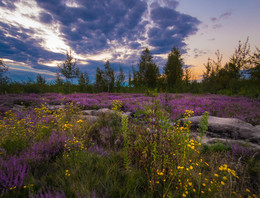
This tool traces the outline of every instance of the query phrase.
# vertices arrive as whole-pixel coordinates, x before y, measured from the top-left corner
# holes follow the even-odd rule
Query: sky
[[[260,0],[144,0],[23,0],[0,0],[0,57],[9,68],[7,76],[16,81],[34,79],[38,73],[49,81],[54,80],[60,64],[65,60],[67,51],[71,50],[73,55],[77,60],[77,64],[81,71],[87,72],[94,83],[96,67],[103,68],[105,61],[109,60],[112,66],[116,71],[121,66],[127,75],[132,66],[137,67],[142,51],[148,46],[155,61],[162,72],[166,62],[168,54],[175,45],[181,50],[185,66],[189,66],[191,70],[193,79],[200,79],[208,58],[214,59],[217,49],[223,56],[223,64],[228,61],[240,41],[244,43],[248,37],[252,52],[256,47],[260,47]]]

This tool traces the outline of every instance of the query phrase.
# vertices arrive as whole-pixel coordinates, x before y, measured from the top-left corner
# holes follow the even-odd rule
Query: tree
[[[164,68],[164,72],[166,76],[166,81],[168,89],[172,89],[172,87],[176,87],[182,80],[183,76],[183,59],[181,58],[181,54],[179,49],[176,47],[174,47],[168,55],[168,59],[166,64]]]
[[[234,64],[239,70],[244,69],[249,69],[249,63],[248,65],[250,58],[250,46],[248,42],[249,42],[249,38],[248,37],[246,41],[243,45],[240,40],[237,48],[236,48],[234,53],[231,57],[230,59],[230,63]]]
[[[95,85],[98,92],[103,91],[105,86],[104,75],[104,71],[99,68],[100,67],[97,67],[96,72],[96,80]]]
[[[138,73],[135,69],[133,65],[132,65],[133,79],[131,81],[131,85],[133,85],[135,87],[139,87],[140,86],[139,83],[138,77]]]
[[[131,71],[129,69],[128,80],[128,87],[131,87],[132,86],[132,82]]]
[[[46,79],[39,74],[37,74],[36,81],[36,82],[38,85],[42,85],[46,84]]]
[[[107,92],[109,92],[113,91],[115,83],[115,76],[113,68],[110,66],[110,62],[108,61],[106,61],[104,71],[104,77],[105,85],[106,83],[108,90],[107,88]]]
[[[88,72],[80,72],[78,79],[78,86],[79,84],[80,91],[84,91],[84,89],[88,86],[89,82],[89,77],[87,73]]]
[[[56,74],[55,84],[58,85],[63,85],[63,81],[58,71]]]
[[[72,84],[73,81],[73,77],[74,78],[78,77],[79,73],[79,69],[76,65],[76,59],[74,59],[71,53],[71,49],[70,51],[67,51],[66,58],[66,60],[60,65],[58,65],[59,69],[61,73],[66,79],[67,81],[70,80]]]
[[[250,75],[251,80],[256,81],[256,82],[259,86],[260,82],[260,49],[258,48],[256,48],[256,51],[253,56],[252,55],[250,61],[252,65],[252,66],[249,71],[251,76]]]
[[[5,77],[4,78],[4,73],[7,72],[8,68],[5,64],[3,60],[1,58],[0,60],[0,84],[4,84],[7,83],[7,79],[9,78]]]
[[[150,53],[149,49],[147,47],[142,53],[138,66],[139,68],[139,72],[138,70],[137,75],[138,85],[143,86],[150,88],[155,88],[156,86],[157,79],[159,76],[159,69],[157,65],[152,61],[153,57]]]
[[[78,77],[78,82],[79,86],[87,86],[89,83],[90,82],[89,77],[87,73],[87,72],[82,73],[84,72],[80,72],[79,79]]]
[[[119,91],[124,85],[125,77],[122,67],[120,65],[119,72],[119,73],[116,80],[116,86]]]

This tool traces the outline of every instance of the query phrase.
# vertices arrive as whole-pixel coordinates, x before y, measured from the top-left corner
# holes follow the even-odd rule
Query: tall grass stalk
[[[125,114],[124,116],[123,114],[121,122],[123,135],[124,141],[124,164],[127,171],[129,169],[130,161],[128,157],[128,149],[129,145],[128,138],[128,118]]]

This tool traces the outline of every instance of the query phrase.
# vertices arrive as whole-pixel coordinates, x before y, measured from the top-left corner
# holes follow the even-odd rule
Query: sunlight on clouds
[[[39,64],[51,67],[56,67],[62,63],[64,61],[43,61],[45,60],[41,58],[36,62]]]
[[[47,25],[39,22],[37,18],[42,10],[37,5],[35,1],[30,1],[29,5],[26,0],[22,0],[15,3],[16,9],[15,11],[11,11],[0,7],[0,20],[10,23],[18,28],[23,27],[23,28],[31,30],[31,29],[35,30],[34,34],[30,34],[29,36],[35,39],[39,39],[44,40],[40,44],[43,48],[49,51],[60,53],[64,53],[69,47],[65,43],[60,36],[59,28],[59,24],[49,24]],[[6,36],[13,37],[19,39],[17,36],[11,35],[8,33],[6,33]]]
[[[110,53],[106,53],[105,52],[95,55],[91,55],[84,58],[84,59],[89,60],[101,61],[108,60],[112,58],[112,54]]]
[[[34,73],[43,74],[51,76],[56,76],[56,73],[49,71],[45,70],[41,70],[33,68],[30,66],[25,64],[22,66],[21,67],[20,63],[17,64],[9,65],[9,70],[21,71],[26,72],[30,72]]]
[[[75,1],[73,0],[67,0],[65,3],[66,6],[68,7],[72,7],[77,8],[81,6]]]

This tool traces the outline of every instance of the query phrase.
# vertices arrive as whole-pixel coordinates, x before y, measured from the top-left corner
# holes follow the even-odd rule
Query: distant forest
[[[65,93],[65,94],[77,92],[87,93],[108,92],[125,92],[134,93],[141,92],[152,95],[155,93],[182,93],[186,92],[195,93],[208,93],[230,95],[241,95],[256,98],[260,98],[260,49],[256,47],[255,51],[251,52],[248,40],[244,43],[239,42],[237,47],[227,63],[222,66],[222,60],[223,56],[218,50],[216,53],[216,60],[209,58],[207,63],[204,64],[205,67],[202,81],[191,80],[191,70],[184,66],[181,51],[175,46],[168,55],[168,59],[163,69],[163,73],[159,73],[159,68],[154,61],[149,49],[143,50],[137,68],[132,67],[128,74],[128,80],[121,66],[118,75],[111,66],[109,61],[106,62],[103,69],[98,67],[96,71],[95,83],[90,83],[88,72],[83,72],[79,70],[76,59],[72,55],[70,50],[66,53],[66,59],[62,64],[58,66],[59,70],[57,73],[56,78],[53,82],[47,82],[46,79],[39,74],[37,76],[36,81],[18,82],[6,77],[5,74],[8,69],[3,60],[0,58],[0,94],[13,93],[44,93],[48,92]],[[77,78],[77,84],[72,81]]]

